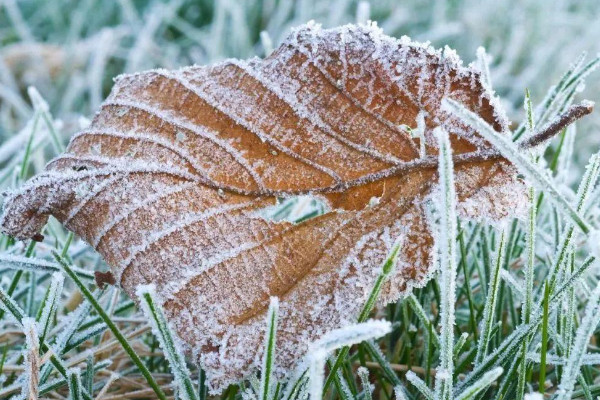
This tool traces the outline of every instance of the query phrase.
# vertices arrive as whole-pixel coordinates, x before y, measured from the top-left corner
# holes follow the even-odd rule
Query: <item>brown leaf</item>
[[[464,104],[502,132],[508,124],[475,70],[463,67],[451,50],[440,51],[421,44],[386,37],[374,26],[347,26],[326,30],[310,24],[299,28],[267,59],[229,60],[211,67],[193,66],[176,71],[156,70],[120,77],[89,129],[74,136],[66,152],[51,162],[45,171],[7,198],[2,225],[5,232],[22,239],[37,235],[51,214],[99,251],[111,268],[117,282],[131,295],[139,284],[154,283],[164,301],[165,312],[189,350],[201,360],[215,391],[255,370],[260,362],[265,313],[271,296],[281,297],[277,363],[280,373],[290,369],[305,352],[309,343],[326,331],[355,321],[378,273],[378,268],[398,236],[402,239],[402,251],[396,271],[382,292],[382,303],[394,301],[411,288],[424,285],[432,272],[432,239],[425,203],[435,193],[437,182],[433,128],[441,126],[450,133],[454,154],[485,150],[490,146],[468,127],[440,110],[441,98],[448,96]],[[524,202],[525,192],[507,161],[490,160],[464,163],[455,168],[460,213],[464,216],[497,219],[515,213]],[[259,211],[275,202],[276,197],[310,193],[325,199],[333,211],[299,224],[271,221],[259,216]],[[408,127],[416,129],[419,113],[425,118],[426,157],[419,158],[419,139],[411,137]]]

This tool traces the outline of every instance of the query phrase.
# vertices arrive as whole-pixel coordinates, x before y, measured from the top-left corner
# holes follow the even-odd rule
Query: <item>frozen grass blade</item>
[[[269,308],[267,315],[267,329],[265,339],[265,347],[263,357],[263,361],[261,373],[261,380],[260,385],[259,400],[267,400],[271,399],[272,385],[272,375],[274,367],[277,324],[279,305],[278,297],[271,297]]]
[[[423,396],[427,400],[434,400],[434,394],[425,383],[422,379],[417,376],[413,371],[408,371],[406,374],[406,378]]]
[[[469,336],[469,332],[463,332],[457,341],[454,347],[453,354],[454,354],[454,358],[457,359],[459,355]]]
[[[61,271],[60,264],[37,258],[1,253],[0,256],[0,266],[21,271],[26,271],[45,272],[43,273]],[[81,279],[93,280],[94,276],[93,272],[74,267],[73,270]]]
[[[29,163],[29,158],[32,150],[33,140],[38,128],[39,119],[40,119],[39,113],[36,112],[34,116],[33,121],[32,128],[26,146],[21,165],[21,168],[19,176],[20,180],[25,180],[28,169]]]
[[[491,279],[489,283],[489,288],[487,294],[486,302],[484,307],[482,324],[478,343],[476,359],[476,364],[480,363],[486,355],[491,337],[491,333],[494,325],[493,319],[498,297],[498,291],[500,284],[500,271],[504,263],[505,247],[505,241],[506,233],[504,228],[500,234],[498,250],[496,257],[496,261],[491,272]]]
[[[600,152],[591,157],[579,186],[577,193],[577,211],[582,211],[585,207],[590,193],[598,179],[600,171]],[[564,262],[569,249],[571,245],[574,234],[574,226],[568,223],[561,238],[549,275],[548,279],[551,291],[553,291],[562,266]]]
[[[83,302],[78,308],[69,315],[68,320],[61,332],[57,335],[52,347],[52,351],[57,355],[63,354],[69,341],[76,331],[77,331],[84,320],[88,316],[91,309],[91,304],[88,302]],[[47,380],[51,372],[51,366],[47,365],[42,370],[40,382],[43,383]]]
[[[56,154],[64,152],[65,148],[64,144],[60,141],[59,135],[55,128],[53,119],[50,113],[48,104],[43,98],[35,87],[29,86],[27,90],[30,98],[35,110],[36,114],[40,116],[44,121],[49,131]]]
[[[0,286],[0,309],[2,309],[8,313],[13,321],[23,329],[24,329],[23,321],[27,318],[25,313],[13,299]],[[50,361],[59,373],[68,380],[67,370],[62,361],[56,355],[51,353],[50,357]],[[40,346],[41,351],[45,353],[50,350],[46,343],[42,342],[41,341]],[[85,400],[91,400],[90,396],[86,391],[83,394]]]
[[[536,225],[537,208],[536,201],[535,190],[531,187],[529,190],[529,197],[528,228],[526,240],[527,248],[527,261],[525,275],[525,281],[524,298],[522,306],[522,315],[521,319],[523,324],[529,324],[531,319],[531,315],[533,304],[533,288],[535,257],[535,247]],[[522,400],[524,395],[527,367],[526,353],[529,343],[528,338],[525,338],[522,345],[521,352],[521,360],[519,368],[517,395],[517,400]]]
[[[69,400],[82,400],[82,385],[80,375],[80,370],[76,368],[68,369],[68,376],[69,396]]]
[[[480,379],[470,386],[464,389],[461,394],[456,397],[456,400],[467,400],[475,398],[478,394],[485,390],[502,375],[503,371],[502,367],[496,367],[483,375]]]
[[[494,352],[485,357],[483,361],[479,364],[457,385],[459,390],[473,383],[481,376],[490,369],[510,359],[516,355],[522,341],[526,337],[533,334],[542,322],[543,316],[540,314],[534,317],[529,325],[522,325],[517,329],[513,330],[497,347]],[[588,257],[576,271],[554,292],[549,301],[549,311],[553,311],[558,305],[560,301],[567,291],[589,268],[595,260],[595,257]]]
[[[96,311],[109,328],[118,341],[145,378],[160,400],[166,400],[166,396],[162,390],[158,385],[142,361],[118,328],[100,305],[86,286],[81,281],[66,262],[55,252],[52,253],[65,272],[75,283],[84,296],[91,304]]]
[[[402,386],[395,386],[394,388],[394,392],[396,400],[408,400],[408,398],[406,395]]]
[[[379,321],[374,320],[366,322],[360,323],[331,331],[318,340],[312,343],[308,352],[309,365],[310,395],[310,400],[319,400],[322,398],[323,386],[323,369],[328,356],[333,351],[339,348],[359,343],[369,339],[378,338],[385,335],[391,331],[391,324],[386,321]]]
[[[182,400],[197,400],[197,394],[191,379],[189,370],[185,362],[181,345],[170,327],[158,302],[156,293],[153,285],[142,285],[137,288],[137,295],[145,315],[151,323],[154,335],[158,338],[176,382],[178,393]]]
[[[389,362],[386,358],[377,344],[370,340],[367,340],[364,344],[366,350],[371,357],[382,369],[384,373],[386,378],[395,386],[402,386],[402,383],[392,368]]]
[[[431,326],[432,339],[436,347],[440,347],[440,341],[439,336],[433,327],[431,322],[422,306],[412,292],[406,297],[406,301],[413,311],[419,320],[428,330]]]
[[[478,132],[484,138],[497,148],[503,156],[514,164],[519,170],[524,175],[538,188],[548,194],[550,198],[554,201],[560,211],[576,225],[586,234],[590,233],[591,229],[589,225],[581,215],[571,205],[558,190],[548,176],[535,165],[531,163],[517,146],[506,137],[497,132],[477,115],[452,99],[445,98],[442,103],[442,107],[447,111],[455,115]]]
[[[582,320],[576,334],[574,343],[571,349],[571,353],[562,375],[562,377],[557,394],[557,400],[571,399],[573,392],[576,379],[577,380],[588,343],[590,337],[594,332],[600,320],[600,283],[599,281],[589,298]]]
[[[477,66],[481,72],[482,79],[485,85],[491,90],[492,87],[491,78],[488,60],[488,55],[484,47],[478,47],[476,52],[477,60]]]
[[[53,317],[55,315],[63,289],[64,277],[61,273],[54,273],[45,298],[40,308],[40,312],[38,320],[40,328],[40,341],[44,341],[48,332],[49,327]]]
[[[372,391],[373,389],[370,383],[369,378],[369,372],[367,368],[363,367],[359,367],[357,371],[357,375],[358,374],[360,378],[365,400],[372,400]]]
[[[434,132],[438,141],[439,149],[439,177],[441,196],[441,200],[438,206],[440,211],[439,241],[438,245],[440,250],[440,276],[441,298],[440,312],[441,318],[440,357],[440,363],[437,370],[435,390],[435,400],[450,400],[452,396],[452,391],[454,368],[453,358],[455,313],[454,306],[455,299],[456,261],[456,196],[454,184],[454,174],[452,158],[452,153],[448,133],[438,127]]]
[[[363,306],[358,318],[358,324],[366,321],[374,307],[381,291],[382,286],[394,270],[397,261],[398,253],[400,249],[400,242],[397,240],[393,246],[382,266],[381,270],[376,279],[373,287],[366,302]],[[346,358],[350,350],[349,345],[341,349],[325,383],[323,391],[325,393],[330,385],[333,381],[336,373]]]
[[[543,303],[542,324],[541,349],[541,356],[539,378],[539,391],[542,395],[544,394],[546,377],[546,359],[547,355],[548,335],[548,304],[550,292],[549,289],[549,285],[546,284],[544,288],[544,298]]]
[[[37,399],[39,394],[39,348],[38,329],[36,321],[31,318],[27,317],[23,319],[23,328],[26,340],[26,346],[24,350],[25,377],[24,379],[22,391],[22,396],[27,399]]]

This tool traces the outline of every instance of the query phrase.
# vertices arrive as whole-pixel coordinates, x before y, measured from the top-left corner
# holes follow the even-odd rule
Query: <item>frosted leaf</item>
[[[437,144],[432,131],[439,126],[449,133],[454,156],[491,149],[489,144],[458,118],[441,110],[441,99],[449,97],[467,106],[500,133],[507,130],[507,119],[478,72],[464,66],[454,52],[384,35],[374,23],[322,29],[314,23],[295,28],[289,37],[265,59],[230,60],[211,66],[193,66],[174,71],[160,69],[117,77],[114,88],[89,126],[72,137],[67,151],[49,163],[44,171],[7,197],[1,222],[3,232],[24,240],[38,234],[51,214],[102,254],[120,286],[131,296],[138,285],[154,284],[166,316],[189,353],[201,361],[213,392],[260,369],[265,329],[264,319],[271,296],[280,297],[275,376],[288,373],[312,341],[333,330],[354,322],[370,292],[381,264],[399,237],[402,248],[395,271],[381,290],[381,303],[393,302],[415,287],[423,286],[432,274],[432,238],[424,204],[427,197],[435,195],[437,185]],[[526,199],[524,186],[517,181],[514,169],[505,159],[456,163],[455,172],[458,212],[471,217],[496,219],[512,215]],[[259,215],[278,198],[306,195],[327,202],[327,214],[298,223],[267,220]],[[405,126],[418,131],[415,138]]]

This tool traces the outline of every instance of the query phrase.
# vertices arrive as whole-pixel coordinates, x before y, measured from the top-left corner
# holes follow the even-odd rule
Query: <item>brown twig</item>
[[[567,110],[556,119],[549,124],[541,131],[527,139],[522,141],[519,145],[523,148],[528,148],[535,147],[548,140],[560,132],[569,125],[585,116],[590,114],[593,111],[594,103],[587,101],[582,102],[582,103],[570,106]]]
[[[438,169],[438,156],[428,156],[423,158],[410,161],[364,176],[360,178],[313,190],[308,192],[292,190],[247,192],[242,194],[249,194],[259,196],[269,195],[282,197],[306,194],[330,193],[342,191],[371,182],[394,176],[401,176],[417,170]],[[570,107],[553,122],[546,127],[529,138],[518,144],[519,148],[523,150],[535,147],[548,140],[558,133],[563,129],[577,120],[591,113],[594,106],[592,102],[586,101]],[[460,154],[453,156],[453,164],[458,165],[504,159],[501,153],[494,149],[487,149]]]

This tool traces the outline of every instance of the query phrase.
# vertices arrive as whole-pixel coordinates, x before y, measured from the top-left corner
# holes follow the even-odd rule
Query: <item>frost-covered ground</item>
[[[0,42],[2,46],[0,130],[4,137],[12,136],[30,116],[29,101],[20,88],[34,84],[51,106],[52,114],[66,122],[76,120],[79,114],[90,117],[111,87],[113,77],[122,72],[132,72],[155,67],[173,68],[194,63],[205,64],[228,57],[244,58],[259,55],[276,45],[289,33],[289,28],[313,19],[327,27],[370,19],[377,21],[387,34],[394,36],[408,35],[419,41],[430,41],[437,47],[449,44],[467,62],[476,59],[476,49],[483,45],[490,56],[490,71],[494,87],[506,102],[510,115],[517,119],[521,117],[524,88],[530,88],[534,102],[540,100],[550,85],[554,84],[569,65],[584,51],[592,55],[600,51],[600,4],[596,1],[556,1],[518,0],[496,1],[465,0],[459,1],[401,1],[387,0],[359,3],[345,0],[327,1],[252,0],[141,2],[127,0],[113,1],[28,1],[4,0],[0,9]],[[586,93],[596,93],[600,85],[597,81],[589,81]],[[590,135],[580,135],[582,142],[589,143]]]
[[[496,1],[343,1],[228,0],[163,2],[84,0],[0,0],[0,189],[17,187],[64,147],[72,133],[87,125],[119,74],[157,67],[173,68],[193,64],[206,64],[229,57],[245,58],[268,54],[294,27],[312,19],[326,27],[375,19],[389,36],[408,35],[419,41],[431,41],[435,47],[452,46],[466,62],[477,60],[479,45],[486,48],[492,84],[516,126],[524,119],[523,94],[529,88],[534,105],[541,103],[546,93],[585,51],[588,55],[575,72],[580,71],[600,50],[600,1]],[[463,222],[457,243],[459,255],[454,365],[460,393],[496,382],[489,391],[479,393],[480,398],[512,398],[547,387],[545,392],[560,396],[597,396],[600,392],[595,329],[600,316],[596,269],[588,246],[599,239],[579,234],[568,240],[570,220],[548,202],[549,193],[539,207],[533,276],[526,273],[529,227],[525,222],[514,222],[506,234],[504,265],[495,266],[501,233],[489,227]],[[80,379],[84,398],[91,392],[94,398],[115,399],[132,390],[144,399],[157,397],[131,358],[131,349],[152,375],[154,382],[172,396],[174,385],[180,398],[194,398],[184,389],[204,378],[193,364],[191,380],[178,358],[164,348],[168,338],[151,336],[144,315],[117,290],[107,289],[99,304],[128,338],[133,348],[125,349],[69,279],[50,272],[61,269],[50,253],[55,248],[81,269],[74,272],[85,281],[102,262],[82,241],[74,240],[55,222],[50,222],[45,242],[35,247],[1,237],[0,285],[27,314],[49,329],[44,333],[32,333],[31,320],[15,325],[4,311],[0,320],[0,398],[21,393],[31,380],[32,348],[38,334],[48,339],[76,384],[69,389],[54,361],[38,360],[43,365],[37,378],[42,396],[67,396]],[[328,397],[370,399],[368,380],[375,386],[375,398],[427,398],[433,391],[435,369],[445,352],[434,332],[439,321],[440,287],[434,282],[405,300],[380,311],[392,324],[392,332],[379,342],[354,347]],[[575,205],[576,192],[588,160],[600,144],[600,113],[596,111],[567,135],[563,146],[555,139],[546,155],[555,183],[566,198]],[[568,87],[558,98],[600,100],[600,73]],[[276,218],[300,219],[320,210],[307,198],[289,203],[290,207],[274,211]],[[250,398],[264,396],[264,375],[227,390],[223,396]],[[585,217],[592,226],[598,227],[600,191],[592,189]],[[319,388],[312,382],[296,389],[283,385],[271,396],[289,394],[301,398]],[[533,325],[521,325],[522,310],[529,303]],[[321,369],[327,360],[319,352],[310,368]],[[592,182],[597,166],[597,158],[586,176]],[[529,362],[516,363],[522,353]],[[488,340],[483,347],[482,331]],[[67,369],[76,366],[83,372]],[[36,261],[25,260],[33,254]]]

